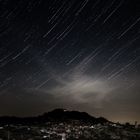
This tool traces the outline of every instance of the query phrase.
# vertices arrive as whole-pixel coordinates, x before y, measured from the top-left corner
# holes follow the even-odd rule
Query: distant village
[[[56,122],[48,122],[42,125],[25,125],[21,124],[13,125],[14,124],[8,125],[1,125],[0,128],[0,140],[140,140],[140,126],[136,122],[134,126],[128,123],[121,125],[123,124],[115,123],[95,124],[86,123],[88,124],[79,121],[74,120],[70,123],[62,122],[64,123]]]

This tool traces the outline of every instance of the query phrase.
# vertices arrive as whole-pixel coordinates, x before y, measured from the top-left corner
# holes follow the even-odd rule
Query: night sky
[[[6,115],[29,116],[38,115],[56,108],[67,108],[67,109],[83,111],[87,112],[94,116],[103,116],[110,120],[123,122],[128,121],[134,122],[135,120],[140,121],[140,40],[140,3],[135,0],[0,0],[0,116]]]

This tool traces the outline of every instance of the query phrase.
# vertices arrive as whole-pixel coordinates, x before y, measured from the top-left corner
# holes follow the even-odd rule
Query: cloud
[[[92,57],[93,59],[95,54],[93,52],[85,58],[78,64],[72,69],[65,73],[60,74],[60,73],[55,72],[53,68],[53,71],[49,71],[52,77],[51,82],[52,80],[53,86],[49,89],[44,87],[43,90],[59,99],[60,102],[61,100],[61,103],[68,104],[64,101],[68,99],[70,101],[71,101],[76,104],[88,104],[92,106],[94,105],[94,108],[98,108],[102,106],[102,102],[107,95],[115,88],[117,88],[110,84],[109,85],[109,81],[100,77],[96,78],[94,76],[90,75],[88,75],[87,71],[92,63]]]

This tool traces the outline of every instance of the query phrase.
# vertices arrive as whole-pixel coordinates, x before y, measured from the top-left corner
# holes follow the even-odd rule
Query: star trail
[[[55,108],[65,108],[84,111],[96,116],[103,116],[115,121],[140,121],[140,88],[139,86],[140,80],[140,5],[139,1],[123,0],[49,0],[0,0],[0,115],[6,115],[29,116],[36,115]]]

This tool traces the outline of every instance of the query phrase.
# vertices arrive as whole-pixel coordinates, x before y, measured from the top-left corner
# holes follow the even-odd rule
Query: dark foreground
[[[25,125],[21,124],[13,125],[6,125],[0,126],[0,140],[140,140],[140,127],[138,126],[131,125],[127,124],[125,125],[109,123],[103,124],[97,124],[91,125],[93,124],[88,124],[82,123],[78,121],[73,121],[70,123],[58,123],[50,122],[40,125]]]
[[[102,117],[97,118],[89,115],[88,113],[76,111],[71,111],[63,109],[57,109],[52,111],[36,117],[23,118],[11,117],[0,117],[0,140],[140,140],[140,125],[134,124],[136,125],[131,125],[127,123],[123,125],[118,123],[113,123]]]

